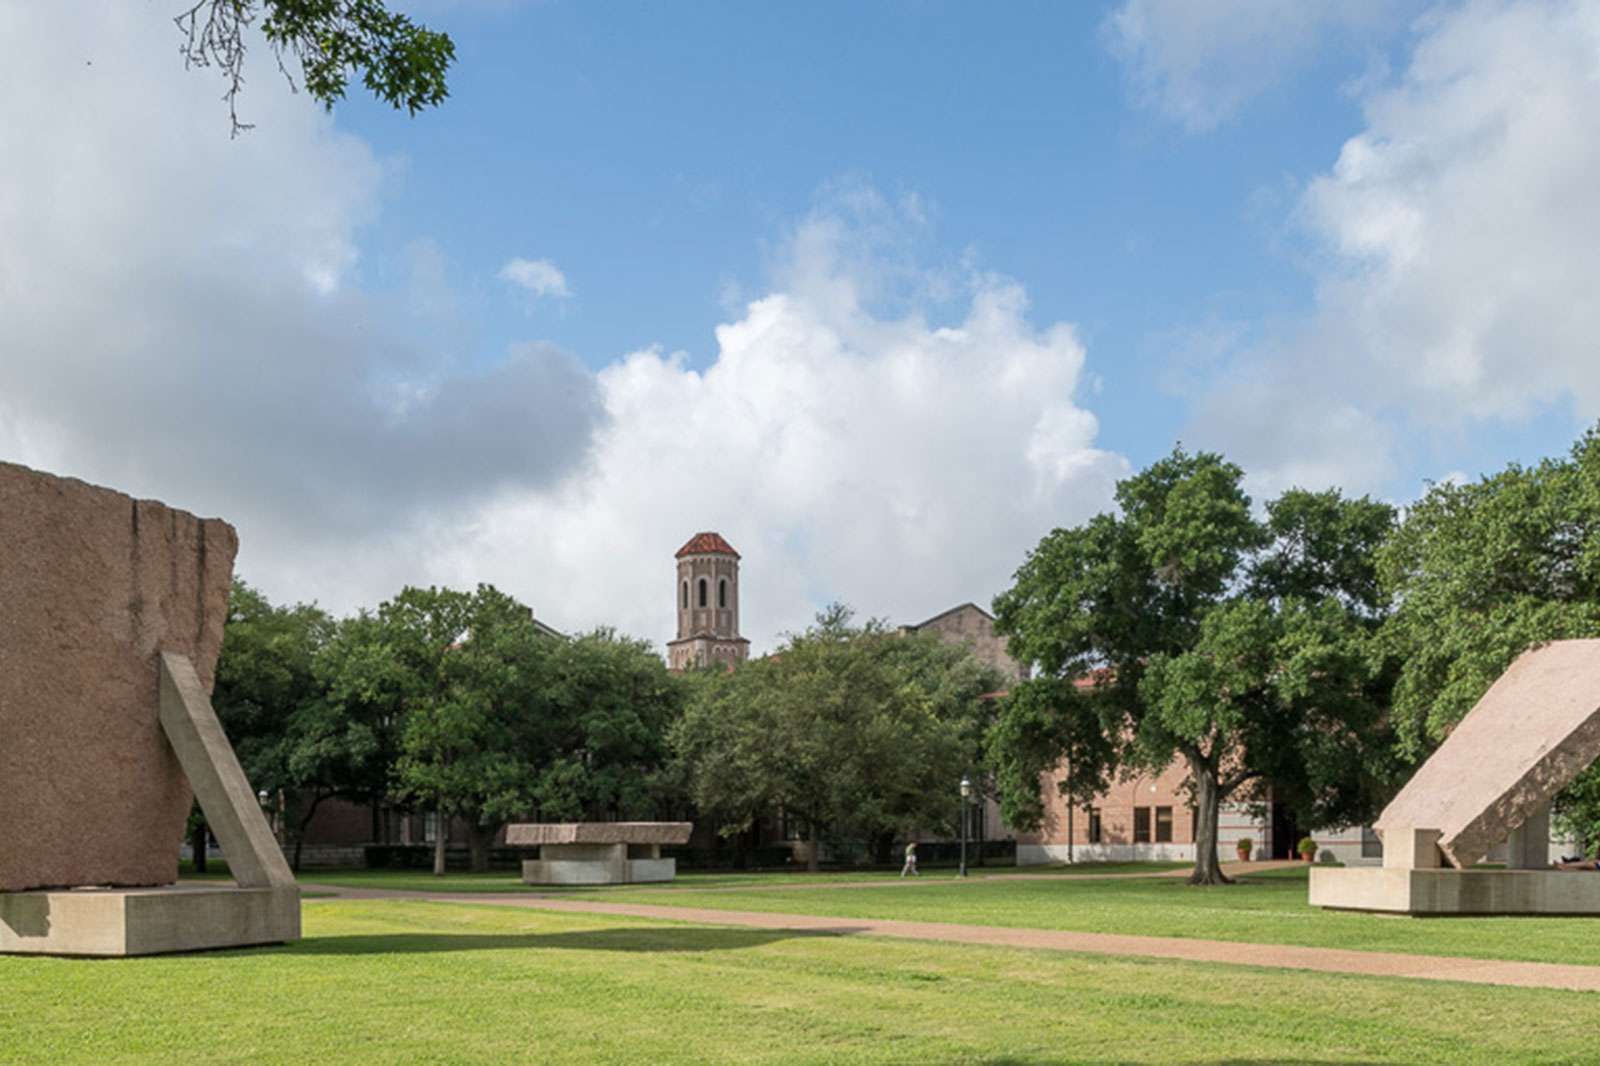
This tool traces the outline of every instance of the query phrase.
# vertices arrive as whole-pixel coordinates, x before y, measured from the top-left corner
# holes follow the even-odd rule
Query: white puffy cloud
[[[499,272],[498,277],[527,291],[537,297],[567,298],[570,294],[565,275],[548,259],[531,260],[517,256],[506,262]]]
[[[568,356],[545,345],[524,344],[489,366],[468,364],[411,316],[419,305],[374,291],[360,277],[359,231],[378,214],[387,165],[305,98],[287,93],[262,48],[241,105],[256,129],[232,141],[215,71],[184,71],[171,19],[151,5],[86,0],[66,5],[0,4],[0,39],[13,44],[0,68],[0,455],[228,518],[241,528],[243,572],[276,591],[345,605],[410,578],[440,515],[510,487],[551,484],[581,459],[599,410],[593,376]],[[437,264],[424,241],[412,247],[414,287],[436,283]]]
[[[1600,264],[1600,117],[1593,104],[1600,77],[1600,10],[1593,3],[1479,3],[1437,13],[1423,23],[1404,75],[1365,99],[1365,129],[1344,144],[1331,168],[1306,186],[1297,214],[1318,247],[1315,310],[1230,362],[1197,405],[1196,427],[1185,436],[1221,444],[1276,483],[1292,479],[1297,468],[1371,489],[1404,465],[1402,450],[1492,427],[1513,427],[1550,414],[1585,422],[1600,415],[1600,304],[1593,291]]]
[[[700,371],[682,353],[636,352],[598,375],[606,415],[584,473],[551,490],[512,494],[480,512],[470,532],[439,565],[458,584],[489,576],[526,596],[544,618],[575,627],[608,621],[663,642],[674,635],[674,551],[697,530],[718,529],[743,555],[741,612],[746,636],[765,648],[780,631],[802,628],[821,604],[840,598],[864,614],[912,622],[968,599],[987,605],[1038,539],[1056,525],[1077,523],[1109,504],[1112,481],[1127,470],[1121,458],[1096,448],[1097,419],[1074,400],[1083,372],[1085,350],[1069,325],[1033,326],[1021,286],[995,276],[967,276],[954,323],[934,326],[916,309],[890,315],[864,298],[922,306],[926,279],[902,272],[899,294],[881,292],[885,254],[904,243],[895,235],[920,224],[860,188],[836,197],[795,230],[774,273],[780,285],[716,330],[716,357]]]
[[[1125,463],[1095,447],[1097,420],[1075,401],[1086,353],[1069,325],[1033,326],[1021,287],[1005,278],[927,265],[926,219],[914,199],[890,209],[868,187],[842,186],[780,243],[771,281],[716,330],[716,355],[701,368],[679,353],[636,351],[596,374],[546,343],[520,343],[489,363],[473,359],[448,282],[447,251],[427,235],[401,235],[399,261],[363,272],[361,229],[379,215],[389,163],[260,70],[242,102],[256,129],[233,142],[211,73],[182,70],[169,21],[141,5],[83,0],[68,11],[42,5],[0,5],[0,40],[25,41],[0,68],[0,455],[232,520],[241,530],[240,571],[276,599],[316,599],[338,611],[375,604],[408,583],[492,581],[567,629],[609,622],[661,641],[673,635],[673,551],[696,530],[718,528],[745,553],[744,628],[760,647],[837,597],[870,614],[913,620],[967,599],[987,603],[1042,533],[1103,508]],[[377,290],[364,273],[390,279],[392,290]]]
[[[1230,119],[1249,101],[1287,78],[1332,38],[1369,39],[1404,22],[1421,4],[1414,0],[1125,0],[1106,19],[1101,29],[1112,52],[1124,62],[1136,99],[1193,132],[1205,132]]]

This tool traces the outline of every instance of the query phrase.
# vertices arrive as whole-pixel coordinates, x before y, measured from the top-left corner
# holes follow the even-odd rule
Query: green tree
[[[803,827],[810,842],[808,868],[816,869],[822,832],[876,842],[883,835],[951,823],[953,786],[975,758],[979,695],[997,685],[999,676],[971,665],[965,652],[934,649],[930,637],[901,637],[875,622],[853,627],[848,609],[835,605],[804,633],[790,638],[773,655],[727,673],[702,676],[671,739],[693,803],[728,835],[745,830],[755,818],[780,811]]]
[[[666,787],[663,776],[668,758],[667,733],[682,711],[684,683],[670,673],[648,642],[632,639],[603,628],[550,647],[539,697],[540,715],[529,756],[537,768],[531,794],[541,820],[601,820],[651,817],[661,809]]]
[[[997,631],[1009,636],[1012,655],[1037,667],[1036,677],[1014,686],[990,735],[1005,816],[1014,826],[1034,828],[1042,816],[1039,776],[1067,761],[1066,792],[1081,803],[1123,772],[1159,772],[1181,757],[1196,812],[1196,864],[1191,884],[1224,883],[1217,855],[1218,809],[1223,802],[1256,796],[1271,781],[1312,825],[1362,820],[1387,787],[1383,709],[1387,679],[1371,654],[1372,634],[1383,612],[1370,556],[1394,521],[1389,507],[1372,501],[1296,490],[1269,504],[1265,521],[1256,518],[1241,485],[1243,471],[1214,454],[1178,450],[1117,486],[1118,515],[1101,514],[1078,528],[1056,530],[1042,540],[1017,572],[1014,586],[995,599]]]
[[[1600,637],[1600,430],[1586,432],[1566,456],[1526,467],[1515,464],[1473,483],[1434,485],[1413,508],[1379,555],[1379,574],[1398,607],[1383,629],[1387,651],[1401,665],[1394,698],[1394,717],[1404,755],[1414,761],[1427,754],[1523,651],[1550,640]],[[1600,771],[1592,769],[1556,800],[1557,825],[1592,846],[1600,836]]]
[[[180,50],[187,66],[219,68],[227,84],[226,94],[234,136],[251,126],[238,120],[237,98],[244,85],[243,71],[249,32],[256,25],[273,51],[278,67],[293,87],[297,85],[291,66],[298,69],[298,85],[328,109],[345,96],[350,76],[354,73],[377,99],[412,113],[441,103],[448,94],[446,76],[454,57],[454,43],[444,34],[430,30],[386,6],[384,0],[199,0],[174,18],[184,41]]]
[[[211,700],[253,787],[293,804],[303,788],[320,789],[325,783],[320,775],[307,775],[304,753],[299,750],[306,722],[324,712],[323,687],[314,670],[313,661],[334,633],[334,621],[314,604],[275,608],[263,594],[237,578],[233,585]],[[199,823],[196,839],[196,864],[204,868],[203,823]]]
[[[395,703],[402,716],[399,757],[393,772],[398,796],[437,814],[434,873],[442,876],[450,819],[458,817],[467,823],[473,869],[487,869],[487,846],[500,825],[533,807],[533,785],[537,768],[530,754],[541,718],[540,693],[546,671],[548,638],[539,633],[527,608],[490,586],[482,585],[473,593],[437,588],[407,588],[376,611],[373,641],[366,650],[382,699]]]

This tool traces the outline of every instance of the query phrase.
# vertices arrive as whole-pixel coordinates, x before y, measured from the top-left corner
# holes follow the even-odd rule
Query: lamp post
[[[960,805],[961,839],[960,864],[959,876],[964,878],[968,875],[967,868],[968,805],[972,789],[971,781],[964,775],[959,785],[961,801]]]

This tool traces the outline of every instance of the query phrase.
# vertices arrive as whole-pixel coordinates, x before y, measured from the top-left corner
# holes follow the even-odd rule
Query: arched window
[[[685,580],[682,584],[681,595],[681,605],[683,609],[689,608],[689,583]]]
[[[727,578],[719,579],[718,592],[718,608],[727,608]]]
[[[704,608],[708,606],[708,583],[706,578],[703,577],[698,580],[698,606]]]

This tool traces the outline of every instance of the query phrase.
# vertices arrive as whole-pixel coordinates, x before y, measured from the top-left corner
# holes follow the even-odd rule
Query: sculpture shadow
[[[655,928],[609,928],[578,932],[513,934],[499,933],[425,933],[361,934],[312,937],[274,949],[284,954],[336,956],[382,954],[420,954],[471,951],[600,951],[626,953],[696,953],[743,950],[791,939],[850,935],[851,929],[783,930],[691,927]]]

